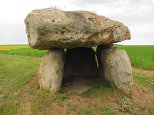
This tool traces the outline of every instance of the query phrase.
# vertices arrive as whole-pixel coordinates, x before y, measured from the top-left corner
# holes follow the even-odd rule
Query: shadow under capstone
[[[97,65],[95,51],[91,48],[81,47],[77,47],[79,48],[75,48],[67,49],[65,55],[64,73],[63,75],[62,86],[64,89],[71,90],[76,90],[80,92],[81,90],[81,92],[86,90],[91,86],[99,82],[100,80],[100,79],[97,75]]]

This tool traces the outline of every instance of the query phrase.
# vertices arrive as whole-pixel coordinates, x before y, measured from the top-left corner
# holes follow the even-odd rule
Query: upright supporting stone
[[[104,81],[104,78],[103,73],[104,75],[103,67],[101,61],[101,54],[103,50],[109,49],[113,47],[113,44],[110,44],[106,45],[101,45],[97,46],[96,52],[98,64],[98,76],[102,78]]]
[[[49,51],[43,58],[43,60],[40,65],[39,72],[39,80],[40,88],[47,90],[48,90],[52,93],[53,93],[57,92],[60,88],[62,80],[63,72],[64,62],[64,58],[65,54],[64,50],[60,49],[53,49]]]
[[[101,54],[101,65],[103,65],[99,67],[101,67],[99,71],[103,71],[102,77],[103,76],[104,76],[106,80],[110,82],[111,84],[116,86],[116,87],[124,92],[129,95],[130,93],[131,95],[132,87],[132,82],[133,84],[132,75],[132,70],[130,62],[127,54],[124,50],[114,48],[112,49],[107,49],[102,51]]]

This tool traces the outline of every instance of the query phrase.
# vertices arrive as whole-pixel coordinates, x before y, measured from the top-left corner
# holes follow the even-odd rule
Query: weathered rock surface
[[[82,48],[77,48],[67,49],[65,56],[66,56],[65,58],[64,75],[64,79],[74,77],[96,77],[97,75],[97,64],[95,58],[95,51],[91,48],[86,48],[80,47]]]
[[[57,92],[60,88],[62,80],[64,64],[64,52],[65,54],[64,50],[57,49],[53,49],[51,50],[44,56],[42,61],[40,65],[39,72],[39,80],[40,88],[48,90],[50,90],[51,93],[53,93]]]
[[[103,71],[104,75],[101,75],[105,77],[107,81],[108,81],[114,85],[119,89],[120,89],[127,94],[131,94],[132,88],[133,79],[132,78],[132,70],[130,62],[127,54],[124,50],[113,48],[114,49],[110,49],[102,51],[101,56],[102,70],[100,68],[100,72],[101,71]]]
[[[62,48],[86,47],[96,46],[97,45],[104,44],[108,44],[122,41],[128,39],[130,39],[130,32],[128,28],[128,27],[117,21],[114,21],[107,18],[103,16],[100,16],[90,12],[86,11],[62,11],[57,9],[49,8],[47,9],[33,10],[26,18],[25,20],[27,36],[28,36],[29,45],[34,48],[41,49]]]
[[[104,78],[105,77],[101,75],[104,75],[103,66],[101,60],[102,51],[106,51],[105,50],[113,48],[113,44],[109,44],[107,45],[101,45],[97,46],[96,52],[98,64],[98,76],[102,78],[103,80]]]

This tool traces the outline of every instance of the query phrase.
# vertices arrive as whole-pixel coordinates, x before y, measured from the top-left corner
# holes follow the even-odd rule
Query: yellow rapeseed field
[[[29,48],[29,46],[27,45],[0,45],[0,50],[9,50],[14,49],[25,48]]]

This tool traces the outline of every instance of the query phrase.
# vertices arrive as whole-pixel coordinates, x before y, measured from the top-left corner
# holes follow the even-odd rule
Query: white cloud
[[[120,21],[127,25],[130,29],[132,34],[132,39],[133,40],[121,42],[124,44],[153,44],[154,46],[154,15],[154,0],[96,0],[44,0],[11,0],[13,1],[7,0],[3,1],[1,0],[0,3],[0,44],[10,44],[23,43],[27,43],[27,37],[26,39],[24,20],[26,16],[31,10],[40,8],[55,7],[55,6],[63,10],[86,10],[93,11],[101,15],[107,16],[108,17],[112,19]]]

